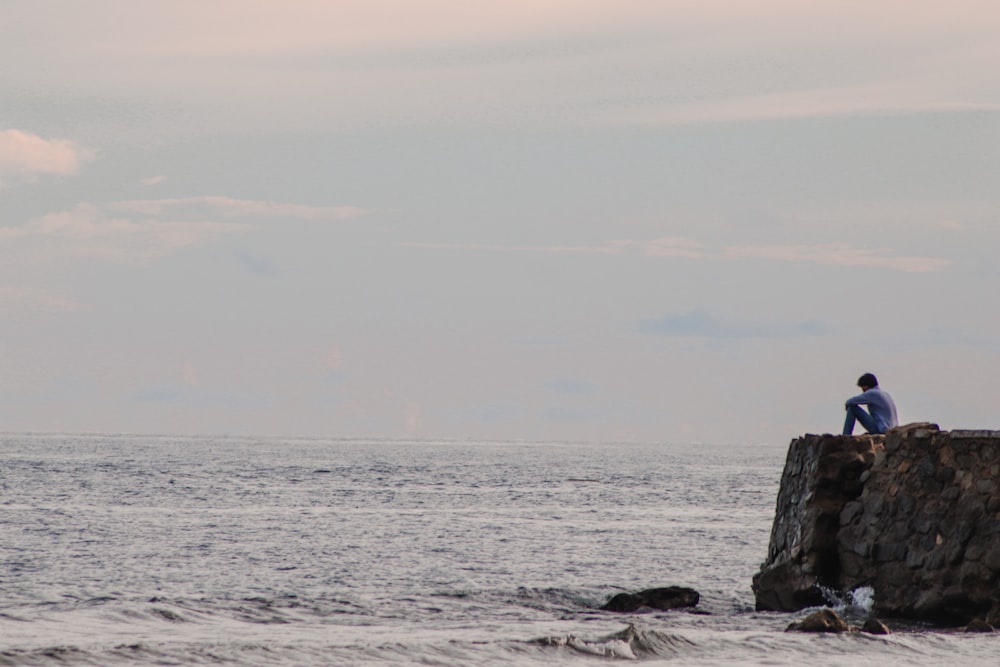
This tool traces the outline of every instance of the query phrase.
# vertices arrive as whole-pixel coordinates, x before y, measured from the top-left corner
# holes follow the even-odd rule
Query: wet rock
[[[869,634],[882,635],[886,635],[891,634],[890,629],[881,621],[875,618],[868,618],[861,628],[861,631]]]
[[[848,521],[870,510],[874,504],[851,503],[863,492],[861,479],[883,448],[884,436],[858,436],[809,435],[791,441],[779,492],[767,559],[753,581],[757,610],[794,611],[828,603],[822,589],[836,589],[841,569],[838,538],[844,507],[850,506]],[[867,552],[871,544],[861,543],[857,547]]]
[[[601,609],[608,611],[621,612],[633,612],[644,608],[649,609],[665,610],[697,606],[700,599],[699,593],[693,589],[682,587],[672,586],[644,590],[637,593],[620,593],[612,597]]]
[[[971,633],[987,633],[994,632],[995,628],[984,620],[980,619],[974,619],[965,626],[964,631]]]
[[[790,624],[786,629],[786,632],[790,631],[822,633],[839,633],[846,632],[850,629],[846,621],[831,609],[822,609],[809,615],[799,622]]]
[[[827,597],[817,582],[817,577],[803,571],[803,562],[790,559],[783,562],[772,564],[767,570],[760,573],[754,578],[754,589],[756,593],[756,606],[757,610],[791,611],[828,604]]]

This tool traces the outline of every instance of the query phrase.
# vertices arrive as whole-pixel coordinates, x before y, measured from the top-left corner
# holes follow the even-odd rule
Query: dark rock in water
[[[822,606],[830,602],[818,583],[817,577],[811,572],[804,572],[800,562],[785,560],[754,576],[753,587],[756,593],[756,610],[779,611],[795,611],[811,607]]]
[[[689,588],[672,586],[659,588],[649,589],[636,593],[621,593],[612,597],[601,609],[609,611],[622,612],[633,612],[645,608],[664,610],[697,606],[700,596],[698,592]]]
[[[964,630],[970,633],[988,633],[993,632],[996,630],[992,625],[981,619],[974,619],[967,624]]]
[[[823,609],[809,615],[799,622],[790,624],[786,629],[786,632],[791,631],[806,632],[829,633],[840,633],[849,631],[849,627],[845,620],[840,617],[837,613],[830,609]]]
[[[892,634],[890,630],[886,625],[876,618],[868,618],[861,628],[861,631],[869,634],[884,635]]]
[[[637,595],[626,593],[620,593],[615,595],[604,605],[600,608],[603,610],[618,612],[631,612],[640,609],[642,605]]]
[[[794,611],[825,602],[823,590],[841,597],[858,587],[869,586],[874,590],[874,610],[879,616],[911,619],[948,627],[961,627],[976,619],[1000,627],[1000,431],[941,430],[934,424],[920,423],[893,428],[884,436],[807,435],[791,442],[782,477],[767,558],[752,582],[758,610]]]

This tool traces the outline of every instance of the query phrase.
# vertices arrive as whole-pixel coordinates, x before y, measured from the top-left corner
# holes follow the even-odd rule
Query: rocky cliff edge
[[[752,583],[758,610],[794,611],[831,602],[831,598],[868,585],[874,590],[874,611],[880,615],[925,621],[944,626],[959,626],[979,618],[1000,626],[1000,431],[940,430],[935,424],[921,423],[894,428],[883,436],[806,435],[791,442],[782,476],[767,558]]]

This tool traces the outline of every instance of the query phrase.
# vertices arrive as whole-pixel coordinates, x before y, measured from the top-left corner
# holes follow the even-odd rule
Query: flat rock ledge
[[[700,594],[693,589],[684,587],[671,586],[644,590],[637,593],[620,593],[613,596],[601,609],[606,611],[621,612],[633,612],[650,609],[661,610],[695,607],[700,600]]]
[[[831,596],[844,597],[849,591],[868,586],[874,590],[874,612],[883,617],[919,620],[943,627],[1000,626],[1000,431],[970,430],[941,431],[936,424],[920,423],[894,428],[883,436],[806,435],[791,442],[782,476],[767,558],[753,581],[757,610],[792,611],[831,603]]]

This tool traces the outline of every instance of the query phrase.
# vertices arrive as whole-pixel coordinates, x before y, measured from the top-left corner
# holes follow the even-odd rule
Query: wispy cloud
[[[594,245],[514,245],[459,243],[413,242],[403,243],[403,247],[471,251],[498,252],[518,252],[564,254],[591,254],[614,255],[637,251],[647,256],[665,257],[702,258],[707,256],[702,243],[694,239],[679,237],[663,237],[647,241],[625,240],[614,240]]]
[[[667,336],[730,339],[768,339],[826,335],[833,332],[832,326],[820,321],[806,321],[795,323],[768,323],[724,320],[716,317],[701,309],[667,315],[661,318],[639,321],[638,330],[642,333]]]
[[[0,228],[0,242],[10,248],[13,243],[29,244],[33,241],[43,241],[45,253],[62,256],[95,257],[118,261],[143,260],[163,256],[185,247],[199,244],[223,235],[242,232],[246,229],[244,225],[232,222],[144,220],[140,222],[123,217],[113,217],[103,208],[84,202],[69,210],[49,214],[20,226]]]
[[[94,153],[83,148],[72,141],[64,139],[47,139],[18,129],[0,130],[0,186],[20,181],[33,181],[41,175],[72,175],[77,173],[84,162],[93,159]]]
[[[706,256],[704,245],[700,242],[692,239],[680,237],[663,237],[635,244],[640,246],[644,254],[655,257],[668,257],[701,258]]]
[[[351,219],[367,213],[364,209],[348,206],[319,206],[240,199],[221,196],[204,196],[190,198],[119,201],[101,205],[85,202],[71,209],[51,213],[18,226],[0,227],[0,249],[15,253],[31,249],[49,256],[70,257],[93,257],[126,262],[146,260],[167,255],[187,247],[205,243],[226,235],[249,231],[248,221],[256,219],[291,219],[313,221]],[[236,257],[244,267],[258,275],[274,275],[277,269],[268,260],[243,254]]]
[[[725,246],[720,250],[713,250],[698,240],[682,237],[664,237],[650,240],[619,240],[597,245],[518,245],[404,242],[404,247],[484,252],[521,252],[563,254],[568,253],[614,255],[637,253],[648,257],[719,261],[749,259],[794,263],[852,267],[859,266],[907,272],[932,272],[944,270],[952,264],[950,260],[935,257],[894,255],[890,249],[858,248],[842,243],[803,245],[786,244],[762,245],[737,245]]]
[[[990,101],[968,98],[957,90],[952,98],[945,92],[937,91],[932,95],[921,89],[919,82],[886,82],[884,83],[816,89],[793,90],[768,94],[717,98],[701,102],[663,102],[620,112],[610,120],[628,125],[659,126],[718,123],[857,115],[892,115],[912,113],[996,110],[1000,109],[1000,104]]]
[[[201,196],[186,198],[135,200],[118,202],[108,205],[109,210],[119,212],[153,216],[169,215],[182,218],[195,217],[219,217],[231,219],[274,218],[287,218],[312,221],[331,220],[345,220],[359,217],[371,211],[353,206],[316,206],[260,200],[240,199],[222,196]]]
[[[722,253],[723,258],[747,258],[798,263],[811,263],[834,266],[858,266],[884,268],[906,272],[931,272],[943,270],[952,263],[948,260],[940,258],[913,256],[896,256],[886,249],[869,249],[857,248],[841,243],[811,245],[760,245],[728,246]]]
[[[75,90],[81,85],[71,62],[104,74],[87,85],[102,94],[141,92],[173,100],[177,94],[231,105],[211,122],[273,127],[276,117],[340,128],[346,123],[382,125],[388,120],[533,117],[542,122],[667,124],[954,108],[994,108],[998,102],[990,76],[996,68],[995,5],[985,0],[958,0],[905,12],[902,3],[847,0],[833,4],[770,0],[735,2],[728,0],[634,0],[623,13],[618,4],[588,0],[511,0],[501,3],[436,0],[421,2],[261,2],[257,0],[219,0],[205,4],[145,3],[141,13],[124,17],[114,3],[62,10],[55,20],[43,3],[21,3],[15,19],[0,27],[7,58],[27,63],[4,74],[11,89],[24,89],[43,73],[48,84]],[[189,29],[191,24],[214,26],[201,35]],[[414,80],[427,95],[408,94]],[[655,99],[660,90],[670,91],[674,99]]]
[[[416,242],[408,242],[401,244],[405,247],[452,250],[498,252],[517,252],[567,254],[619,254],[625,251],[633,243],[628,241],[613,241],[602,245],[515,245],[454,243]]]

